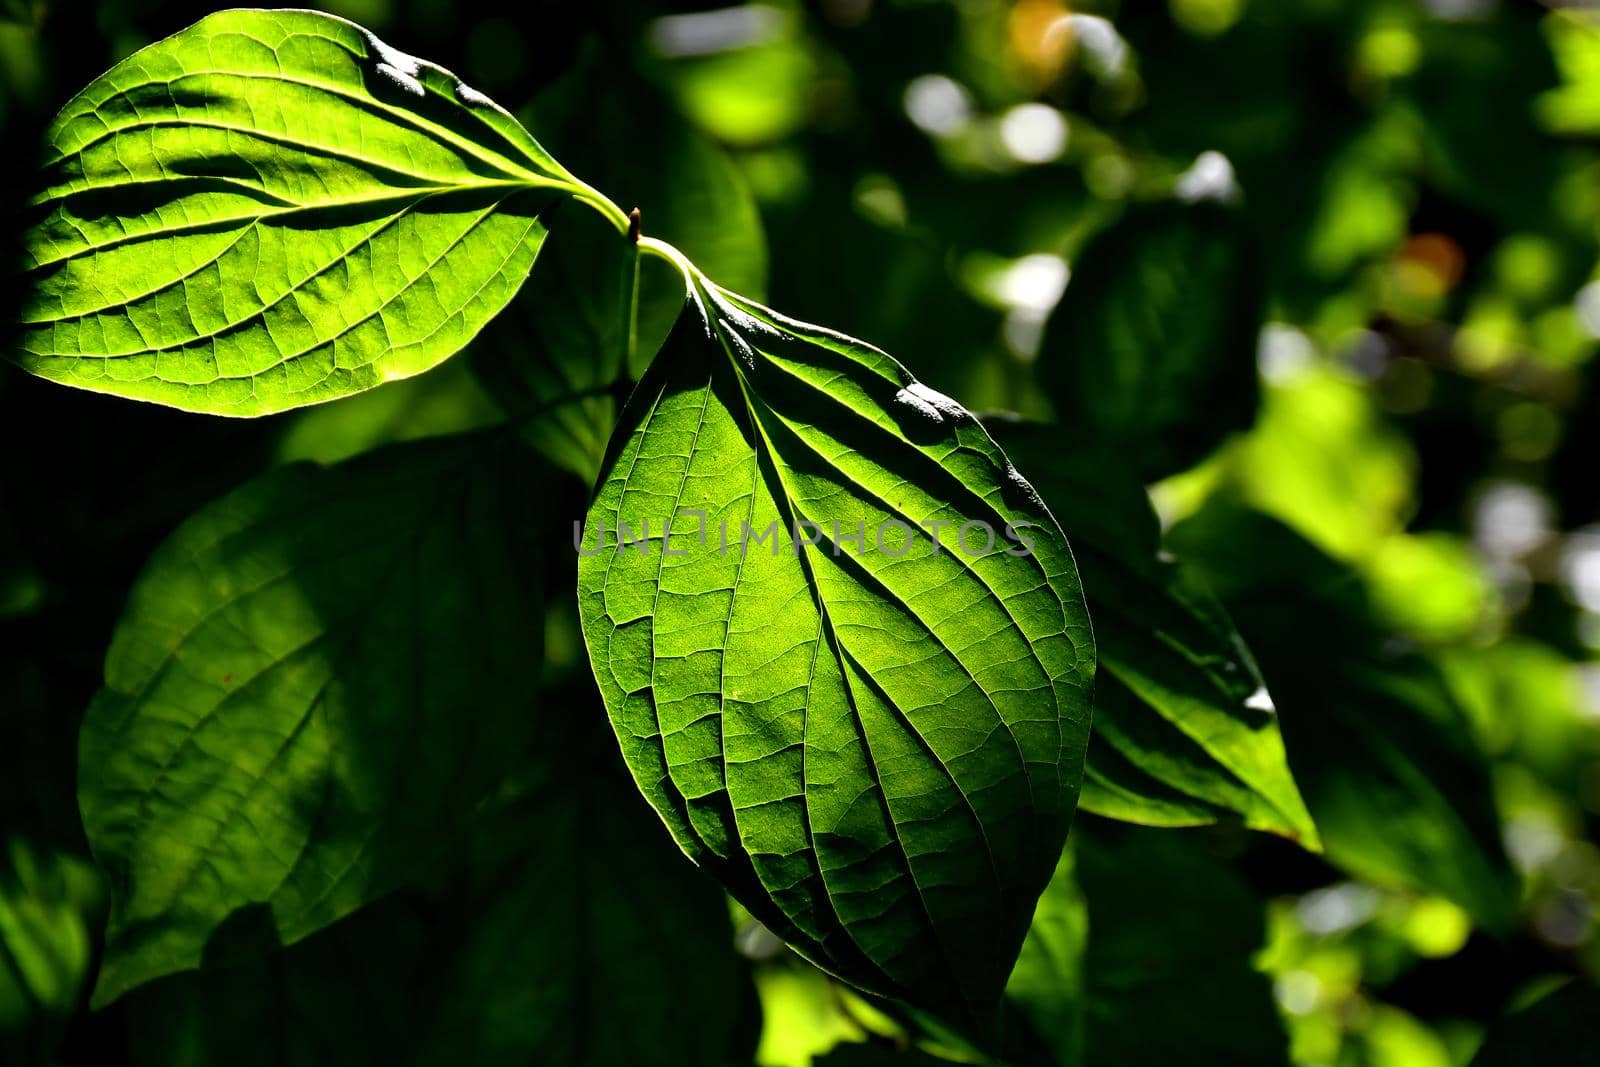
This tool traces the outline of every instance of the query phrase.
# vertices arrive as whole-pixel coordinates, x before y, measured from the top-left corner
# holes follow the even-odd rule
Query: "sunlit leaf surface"
[[[74,386],[216,414],[250,416],[324,401],[426,370],[458,350],[510,299],[527,275],[546,232],[541,216],[554,201],[580,188],[507,113],[442,69],[397,51],[350,22],[312,12],[239,10],[219,13],[122,61],[67,104],[49,131],[43,190],[32,202],[34,225],[27,235],[19,362],[30,371]]]
[[[697,277],[676,331],[635,394],[589,517],[578,588],[586,638],[607,706],[634,776],[689,857],[717,874],[756,915],[819,964],[868,989],[944,1010],[966,1025],[986,1025],[1041,889],[1053,870],[1080,786],[1094,648],[1066,539],[1029,487],[970,414],[870,346],[775,315]],[[1005,537],[1008,524],[1031,541],[1031,552]],[[934,520],[944,524],[938,552],[925,527]]]

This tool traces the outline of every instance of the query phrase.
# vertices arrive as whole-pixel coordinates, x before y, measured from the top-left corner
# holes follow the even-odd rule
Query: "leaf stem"
[[[631,219],[618,205],[596,189],[574,177],[573,198],[594,208],[624,235],[630,233]]]
[[[684,276],[687,281],[701,276],[700,272],[684,254],[669,243],[650,236],[641,236],[638,241],[640,251],[672,263]]]
[[[640,254],[637,240],[629,240],[626,244],[622,266],[623,327],[624,349],[621,369],[629,374],[633,372],[638,341],[638,325]],[[630,236],[638,231],[633,229],[639,213],[636,208],[630,219]]]

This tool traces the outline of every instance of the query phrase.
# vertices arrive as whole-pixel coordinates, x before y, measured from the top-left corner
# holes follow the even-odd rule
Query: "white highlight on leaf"
[[[913,123],[925,132],[935,136],[949,136],[957,133],[970,122],[974,109],[972,97],[969,91],[959,83],[944,75],[930,74],[917,77],[907,84],[903,100],[905,111]]]
[[[1298,329],[1281,323],[1268,323],[1263,326],[1258,339],[1257,360],[1259,373],[1270,384],[1281,385],[1292,381],[1314,363],[1315,349],[1310,339]]]
[[[1571,597],[1590,612],[1600,612],[1600,530],[1586,530],[1574,533],[1567,538],[1563,547],[1560,570]]]
[[[895,400],[900,403],[908,405],[935,422],[942,423],[947,418],[956,422],[970,415],[963,406],[951,398],[919,382],[914,381],[897,392]]]
[[[1048,253],[1036,253],[1023,256],[1012,262],[996,276],[994,284],[996,295],[1011,308],[1046,313],[1054,309],[1064,293],[1070,278],[1069,263],[1060,256]]]
[[[777,7],[761,4],[749,4],[706,11],[664,16],[651,23],[647,34],[653,49],[660,55],[673,58],[710,55],[766,44],[780,36],[787,26],[787,15]]]
[[[377,60],[376,71],[391,80],[404,91],[418,97],[425,97],[425,90],[419,79],[423,66],[423,61],[391,46],[369,32],[366,36],[370,49]]]
[[[1323,989],[1321,980],[1311,972],[1297,969],[1280,974],[1274,981],[1274,994],[1279,1005],[1289,1014],[1306,1015],[1315,1010],[1322,999]]]
[[[1045,44],[1052,47],[1059,36],[1065,35],[1081,50],[1085,66],[1100,79],[1114,79],[1124,74],[1127,68],[1129,52],[1128,46],[1111,22],[1100,16],[1084,14],[1072,14],[1057,20],[1046,33]]]
[[[1512,561],[1524,556],[1545,542],[1552,535],[1553,513],[1549,501],[1538,489],[1520,483],[1502,482],[1488,488],[1477,500],[1473,516],[1473,539],[1480,551],[1492,561]]]
[[[1206,202],[1229,204],[1237,203],[1242,194],[1234,169],[1225,155],[1212,149],[1201,153],[1190,167],[1178,179],[1174,191],[1180,201],[1191,204]]]
[[[1376,913],[1381,897],[1374,887],[1348,882],[1307,893],[1295,905],[1295,912],[1303,926],[1313,934],[1325,936],[1350,930],[1364,923]]]
[[[1264,686],[1260,686],[1243,702],[1246,708],[1275,714],[1275,705],[1270,695]]]
[[[469,106],[476,107],[496,107],[494,103],[488,96],[458,80],[455,86],[455,90],[458,100]]]
[[[1585,332],[1592,338],[1600,338],[1600,281],[1595,281],[1584,286],[1577,294],[1575,300],[1575,309]]]
[[[1015,466],[1008,464],[1005,472],[1008,479],[1023,491],[1030,503],[1038,507],[1045,507],[1042,498],[1033,485],[1028,480]]]
[[[1034,102],[1020,104],[1009,109],[1000,120],[999,129],[1000,138],[1007,152],[1019,162],[1031,164],[1045,163],[1058,158],[1066,148],[1069,132],[1067,121],[1063,113],[1048,105]]]

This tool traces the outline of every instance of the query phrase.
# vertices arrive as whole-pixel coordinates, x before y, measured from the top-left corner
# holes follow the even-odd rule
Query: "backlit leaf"
[[[694,275],[689,300],[674,333],[632,399],[588,519],[578,588],[586,640],[606,704],[634,776],[687,855],[719,876],[757,917],[815,962],[869,991],[904,998],[973,1028],[986,1027],[1035,905],[1059,855],[1081,780],[1094,649],[1072,558],[1057,524],[979,424],[956,403],[913,380],[896,361],[859,342],[776,315]],[[924,527],[943,522],[939,550]],[[1032,549],[1007,538],[1008,524]]]
[[[19,363],[36,374],[76,386],[213,414],[252,416],[332,399],[427,370],[459,349],[508,301],[525,279],[546,232],[542,216],[554,201],[583,190],[506,112],[440,68],[397,51],[350,22],[313,12],[236,10],[219,13],[122,61],[67,104],[48,132],[44,192],[35,197],[26,246]]]

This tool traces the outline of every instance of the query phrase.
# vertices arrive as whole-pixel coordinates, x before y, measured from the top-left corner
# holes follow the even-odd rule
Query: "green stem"
[[[628,241],[623,264],[623,313],[625,318],[623,330],[625,345],[622,369],[627,374],[633,374],[638,340],[639,270],[640,257],[638,243]]]
[[[572,187],[573,198],[595,209],[622,233],[626,235],[629,231],[630,225],[629,217],[612,201],[593,187],[574,179],[578,183]]]
[[[699,272],[683,253],[667,242],[648,236],[642,236],[637,243],[641,252],[650,254],[673,264],[689,280],[699,276]]]

